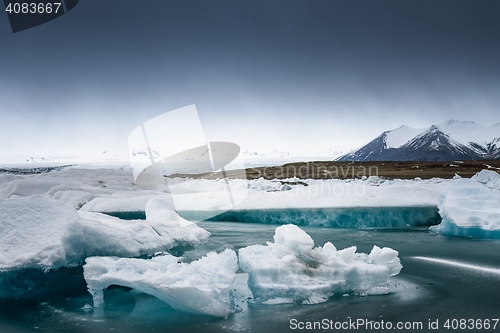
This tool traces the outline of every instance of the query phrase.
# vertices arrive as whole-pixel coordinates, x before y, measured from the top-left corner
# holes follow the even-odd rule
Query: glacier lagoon
[[[493,190],[498,188],[498,176],[488,173],[476,177],[482,187],[473,189],[474,196],[460,194],[464,188],[460,179],[402,180],[305,180],[310,185],[276,192],[276,182],[264,180],[236,181],[236,188],[249,188],[249,195],[238,210],[211,217],[211,221],[193,224],[176,215],[164,193],[156,191],[137,191],[125,170],[68,168],[57,172],[37,175],[0,175],[0,189],[2,222],[0,264],[3,270],[0,279],[5,288],[0,305],[0,331],[13,332],[99,332],[118,330],[125,332],[150,331],[207,331],[211,332],[256,331],[291,331],[290,322],[314,322],[326,319],[341,322],[348,320],[421,322],[423,326],[429,321],[452,319],[495,319],[499,265],[498,256],[499,244],[497,240],[477,240],[443,235],[448,224],[469,228],[472,221],[479,226],[486,226],[481,213],[488,219],[497,216],[497,204],[489,205],[494,215],[484,209],[474,209],[484,193],[491,202]],[[196,262],[212,250],[221,253],[226,249],[236,252],[245,247],[272,242],[277,224],[298,223],[320,247],[330,241],[340,250],[357,246],[357,252],[370,253],[375,246],[398,250],[403,270],[374,292],[366,290],[363,296],[351,291],[319,296],[296,299],[289,305],[285,299],[255,299],[247,286],[248,275],[238,270],[232,292],[236,311],[225,319],[175,310],[159,299],[126,287],[110,285],[102,295],[102,306],[94,308],[92,297],[86,289],[88,282],[83,279],[83,264],[87,256],[116,256],[143,259],[111,260],[109,266],[122,267],[121,263],[128,263],[149,258],[157,251],[168,251],[188,263]],[[193,183],[180,180],[176,185],[185,200],[176,201],[177,212],[200,221],[207,208],[218,206],[219,196],[213,196],[224,184],[219,180],[200,180],[206,191],[192,194]],[[447,207],[462,207],[459,216],[447,213]],[[440,222],[442,215],[446,218],[440,226],[429,232],[429,226]],[[450,184],[458,184],[458,189],[446,194]],[[129,281],[123,285],[134,286],[136,282]],[[36,299],[26,299],[31,293]],[[93,265],[99,269],[99,260]],[[16,293],[19,299],[11,300]]]
[[[403,268],[398,276],[390,278],[387,284],[389,294],[376,296],[362,296],[351,294],[336,294],[323,303],[307,305],[295,304],[261,304],[252,302],[252,296],[247,287],[244,274],[238,274],[233,293],[237,311],[224,319],[178,311],[152,296],[141,293],[136,293],[129,288],[110,286],[104,293],[104,306],[100,309],[92,308],[92,297],[84,288],[37,301],[20,300],[0,303],[0,332],[107,332],[111,331],[128,332],[190,332],[195,331],[218,332],[262,332],[266,331],[291,332],[290,321],[295,319],[300,322],[328,320],[345,321],[358,319],[391,322],[422,322],[425,328],[429,320],[443,323],[448,319],[458,318],[491,319],[498,317],[497,304],[500,294],[497,287],[500,280],[498,254],[500,250],[500,242],[492,240],[477,240],[453,237],[429,232],[428,227],[410,227],[351,229],[303,226],[304,230],[311,236],[316,244],[323,244],[330,241],[339,249],[356,245],[359,251],[369,253],[374,245],[397,249]],[[197,224],[211,233],[210,241],[196,245],[182,255],[186,261],[194,261],[211,251],[221,252],[227,248],[235,250],[251,245],[272,241],[276,226],[266,224],[234,222],[201,222]]]

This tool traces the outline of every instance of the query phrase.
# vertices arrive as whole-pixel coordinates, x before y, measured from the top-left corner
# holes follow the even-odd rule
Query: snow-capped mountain
[[[364,146],[341,157],[336,160],[343,161],[437,161],[466,160],[500,159],[500,125],[496,124],[490,127],[484,126],[471,121],[462,121],[450,120],[438,125],[433,125],[427,129],[415,129],[405,126],[400,127],[394,130],[385,132]]]
[[[361,161],[374,160],[372,161],[384,160],[386,159],[386,155],[395,150],[406,142],[425,130],[426,129],[415,129],[404,125],[394,130],[384,132],[379,136],[364,146],[338,158],[341,161],[348,161],[352,160]]]

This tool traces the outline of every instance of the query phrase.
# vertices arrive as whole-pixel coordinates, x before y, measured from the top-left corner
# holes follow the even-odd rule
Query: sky
[[[317,154],[330,151],[348,151],[363,145],[383,132],[404,125],[420,129],[452,119],[473,121],[489,126],[500,121],[500,2],[493,0],[266,0],[212,0],[82,0],[73,10],[53,21],[22,32],[12,33],[5,13],[0,16],[0,155],[19,154],[76,155],[100,153],[104,150],[127,149],[128,135],[140,124],[163,113],[192,104],[196,105],[206,139],[210,141],[229,141],[254,151],[277,149],[298,155]]]

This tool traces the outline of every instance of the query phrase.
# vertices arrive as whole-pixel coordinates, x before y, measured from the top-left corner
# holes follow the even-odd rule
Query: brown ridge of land
[[[465,178],[469,178],[484,169],[492,170],[500,173],[500,160],[494,160],[492,161],[461,161],[439,162],[348,162],[326,161],[291,163],[275,167],[263,167],[246,169],[247,179],[257,179],[261,177],[268,179],[283,179],[296,177],[302,179],[349,179],[373,176],[383,177],[389,179],[413,179],[417,177],[424,179],[428,179],[436,177],[448,179],[452,178],[457,174]]]
[[[283,179],[296,177],[300,179],[350,179],[374,176],[378,176],[388,179],[413,179],[418,177],[422,179],[428,179],[436,177],[447,179],[453,178],[457,174],[465,178],[469,178],[485,168],[500,173],[500,160],[485,160],[481,161],[460,161],[438,162],[407,161],[403,162],[392,162],[388,161],[376,162],[347,162],[325,161],[288,163],[281,166],[263,167],[256,167],[243,170],[230,170],[226,172],[228,178],[244,178],[245,173],[247,179],[257,179],[261,177],[268,179]],[[221,173],[209,173],[200,175],[174,175],[170,176],[211,179],[221,178]]]

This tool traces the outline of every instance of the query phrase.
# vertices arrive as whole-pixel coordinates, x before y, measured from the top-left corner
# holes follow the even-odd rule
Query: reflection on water
[[[339,321],[363,319],[377,321],[418,321],[427,325],[429,320],[456,318],[486,319],[498,317],[497,301],[500,297],[500,276],[496,274],[485,274],[466,266],[447,264],[447,262],[462,263],[496,270],[500,269],[500,241],[480,241],[442,236],[428,233],[427,228],[371,229],[360,230],[304,227],[319,246],[330,240],[339,249],[354,245],[362,252],[369,252],[374,245],[391,247],[399,251],[403,269],[399,275],[389,280],[388,286],[390,290],[389,295],[360,297],[350,294],[336,295],[325,303],[313,305],[286,304],[280,305],[265,305],[252,303],[251,294],[246,285],[246,274],[239,274],[233,290],[237,312],[224,319],[189,314],[171,309],[168,305],[149,295],[138,293],[128,288],[112,286],[105,291],[105,304],[100,313],[94,312],[91,295],[83,291],[66,294],[43,301],[21,301],[0,303],[0,332],[208,332],[290,332],[290,320],[307,321],[320,321],[324,319]],[[183,255],[186,261],[196,260],[209,251],[221,251],[227,248],[238,249],[251,244],[264,244],[273,238],[275,226],[261,224],[218,222],[204,222],[199,225],[212,233],[209,241],[186,251]]]

